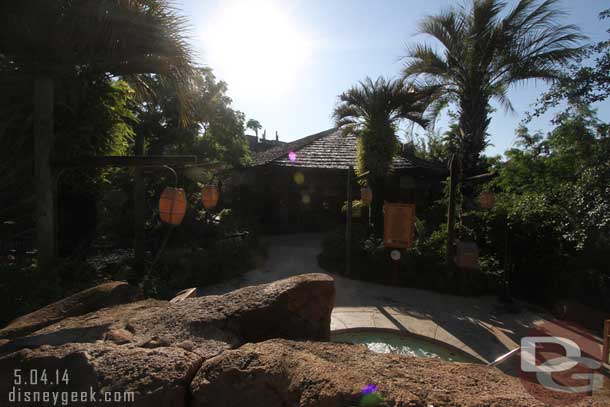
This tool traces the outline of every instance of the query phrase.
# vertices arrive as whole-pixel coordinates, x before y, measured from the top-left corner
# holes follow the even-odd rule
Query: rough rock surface
[[[384,402],[367,405],[403,407],[481,407],[485,406],[502,407],[541,407],[545,405],[528,394],[518,379],[508,376],[496,369],[480,365],[444,362],[436,359],[410,357],[393,354],[376,354],[367,350],[365,346],[315,342],[294,342],[277,339],[255,344],[247,344],[237,349],[225,352],[204,362],[191,384],[191,389],[193,396],[192,405],[199,407],[232,407],[251,406],[282,407],[286,406],[305,407],[341,407],[362,405],[362,390],[368,385],[375,384]],[[573,405],[584,406],[607,406],[607,402],[595,402],[589,399]]]
[[[92,387],[101,391],[135,391],[136,405],[157,406],[187,406],[189,382],[203,361],[220,353],[248,342],[280,337],[295,339],[328,340],[330,335],[330,315],[335,302],[334,280],[325,274],[306,274],[264,285],[246,287],[224,295],[193,298],[173,304],[165,301],[147,300],[102,309],[88,314],[67,318],[24,336],[15,338],[0,345],[0,394],[6,395],[14,382],[14,369],[55,371],[68,368],[70,377],[78,378],[65,390],[72,391]],[[0,406],[5,405],[6,399],[0,399]]]
[[[88,394],[95,391],[96,399],[91,401],[79,398],[79,403],[70,400],[69,405],[182,406],[188,396],[188,385],[200,366],[203,359],[195,354],[176,347],[162,347],[154,349],[144,349],[131,346],[122,346],[98,342],[94,343],[69,344],[56,347],[44,346],[33,350],[25,349],[0,359],[0,406],[11,406],[6,397],[14,387],[24,392],[84,392]],[[14,370],[19,369],[24,382],[28,381],[32,371],[38,378],[38,385],[31,384],[15,386]],[[133,392],[134,403],[122,402],[114,404],[105,403],[103,398],[108,393],[114,401],[118,397],[129,400],[125,392]],[[45,383],[40,379],[43,369],[47,372]],[[18,403],[11,405],[23,405]]]
[[[330,319],[335,297],[333,278],[323,274],[306,274],[268,284],[246,287],[223,295],[192,298],[173,304],[164,301],[146,300],[104,309],[84,315],[64,319],[24,337],[16,338],[0,347],[0,354],[6,354],[24,348],[34,348],[45,344],[57,346],[69,343],[88,342],[104,340],[116,343],[130,343],[147,348],[176,345],[187,342],[194,351],[204,357],[217,354],[219,350],[237,346],[245,342],[253,342],[272,338],[330,340]]]
[[[264,285],[248,287],[223,295],[185,299],[173,304],[166,301],[147,300],[109,307],[63,319],[23,336],[0,340],[0,407],[20,405],[122,406],[277,407],[343,407],[360,405],[406,407],[537,407],[543,405],[528,394],[517,380],[493,368],[477,365],[442,362],[437,360],[371,353],[363,346],[315,342],[293,342],[285,339],[327,341],[330,333],[330,318],[335,296],[333,278],[323,274],[306,274]],[[9,396],[15,388],[20,392],[59,392],[60,397],[71,392],[95,392],[97,401],[90,400],[28,403],[10,400]],[[362,388],[375,384],[385,403],[361,404]],[[587,398],[574,406],[608,406],[607,401],[599,402]],[[103,393],[123,398],[110,403],[100,398]],[[21,384],[16,383],[15,369],[20,369]],[[32,373],[39,379],[37,384],[30,383]],[[46,383],[41,380],[41,373],[46,371]],[[67,386],[63,380],[65,371],[69,380]]]
[[[81,315],[95,311],[103,308],[137,301],[143,298],[142,292],[139,288],[132,286],[125,282],[119,282],[115,281],[106,283],[87,289],[28,314],[20,317],[11,322],[4,328],[0,330],[0,338],[5,339],[11,339],[20,336],[26,335],[68,317]]]

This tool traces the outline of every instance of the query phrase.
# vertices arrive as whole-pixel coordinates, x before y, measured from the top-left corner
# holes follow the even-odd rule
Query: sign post
[[[352,178],[353,166],[350,165],[348,168],[347,181],[347,205],[345,238],[346,260],[346,275],[350,277],[351,271],[351,248],[352,210],[352,188],[351,184],[352,182]]]

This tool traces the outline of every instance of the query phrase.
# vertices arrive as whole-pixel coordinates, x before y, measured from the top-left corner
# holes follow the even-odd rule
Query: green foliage
[[[41,307],[96,284],[95,270],[88,264],[80,260],[70,259],[63,261],[50,271],[42,272],[36,266],[35,259],[30,255],[18,256],[11,256],[0,264],[0,324],[3,325],[17,316],[31,312]]]
[[[256,136],[258,137],[258,131],[263,128],[260,122],[254,119],[249,119],[246,123],[246,128],[250,129],[254,131]]]
[[[525,127],[518,130],[519,146],[507,152],[507,162],[498,166],[499,175],[489,187],[498,190],[496,206],[484,216],[472,214],[468,223],[470,236],[482,244],[483,252],[503,263],[501,268],[514,267],[512,283],[519,296],[550,305],[565,297],[577,299],[592,306],[610,309],[608,299],[610,280],[607,265],[610,260],[610,144],[607,125],[599,122],[591,110],[581,109],[560,114],[556,119],[557,127],[545,137],[540,134],[530,134]],[[507,240],[511,247],[511,265],[505,262]]]
[[[406,120],[423,125],[428,124],[423,118],[423,113],[427,106],[428,94],[420,92],[414,87],[400,80],[387,80],[381,77],[374,81],[368,78],[339,96],[339,103],[336,107],[334,113],[336,124],[345,134],[351,134],[358,137],[357,150],[358,165],[357,173],[361,174],[370,170],[369,184],[373,192],[372,212],[373,216],[373,223],[378,233],[382,231],[382,206],[385,194],[384,189],[385,178],[389,171],[394,157],[398,151],[399,143],[396,133],[397,127],[401,121]]]
[[[224,237],[217,233],[218,238],[213,241],[208,241],[207,245],[176,245],[166,250],[144,282],[145,293],[149,296],[168,299],[175,295],[177,291],[190,287],[202,287],[230,279],[254,267],[256,259],[255,252],[261,252],[260,240],[254,234],[245,232],[235,236]]]
[[[181,112],[177,103],[179,96],[175,87],[168,86],[156,76],[145,77],[146,84],[155,94],[154,99],[142,105],[137,114],[139,121],[136,131],[145,137],[147,154],[196,154],[200,161],[227,163],[233,166],[241,166],[249,163],[249,151],[247,141],[244,135],[244,114],[231,108],[231,99],[226,95],[227,83],[217,80],[210,68],[199,68],[192,79],[194,85],[188,97],[194,110],[187,125],[181,124]]]
[[[409,50],[406,66],[403,72],[405,78],[416,79],[434,95],[434,101],[430,107],[430,115],[435,116],[451,103],[457,108],[458,127],[462,136],[463,168],[466,174],[471,175],[477,171],[480,155],[486,144],[491,109],[490,102],[494,98],[508,111],[514,110],[506,95],[510,86],[527,79],[554,80],[560,76],[560,64],[576,56],[580,50],[576,45],[583,37],[573,25],[559,25],[560,12],[556,0],[538,2],[534,0],[520,0],[512,9],[508,9],[507,4],[498,0],[472,1],[470,7],[453,8],[441,13],[425,18],[420,25],[420,32],[429,36],[440,44],[440,52],[426,43],[415,45]]]
[[[537,105],[532,114],[528,114],[527,120],[542,114],[550,108],[558,106],[562,101],[567,100],[570,105],[581,106],[606,100],[610,95],[610,78],[608,74],[610,70],[610,38],[587,47],[573,63],[568,64],[558,81],[537,101]],[[600,12],[600,19],[610,18],[610,8]],[[588,63],[592,59],[593,65]],[[606,31],[610,34],[610,29]]]

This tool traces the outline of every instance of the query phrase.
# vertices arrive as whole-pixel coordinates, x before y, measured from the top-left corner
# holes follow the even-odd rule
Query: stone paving
[[[521,312],[515,314],[506,312],[495,297],[461,297],[404,287],[396,287],[353,280],[334,274],[337,296],[331,324],[331,330],[361,327],[377,327],[394,329],[436,339],[463,350],[487,363],[517,347],[521,337],[526,335],[531,328],[549,318],[543,311],[522,305]],[[321,235],[302,234],[298,235],[274,236],[269,238],[269,257],[266,262],[256,269],[247,273],[239,279],[217,286],[201,288],[198,295],[220,294],[239,287],[269,282],[302,273],[325,272],[318,266],[316,258],[320,251]]]

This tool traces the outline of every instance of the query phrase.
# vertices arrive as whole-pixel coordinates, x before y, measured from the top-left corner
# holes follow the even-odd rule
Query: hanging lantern
[[[219,197],[219,193],[218,188],[214,185],[207,185],[202,188],[201,195],[203,204],[206,209],[211,209],[217,206]]]
[[[165,223],[173,225],[180,225],[184,217],[187,203],[186,198],[185,191],[181,188],[166,187],[163,191],[160,198],[159,205],[160,218]]]
[[[493,192],[487,191],[483,191],[479,196],[479,203],[482,208],[486,209],[490,209],[494,206],[495,202],[495,196]]]
[[[372,190],[368,187],[364,187],[362,188],[361,189],[361,200],[363,205],[368,206],[372,201],[373,195]]]

